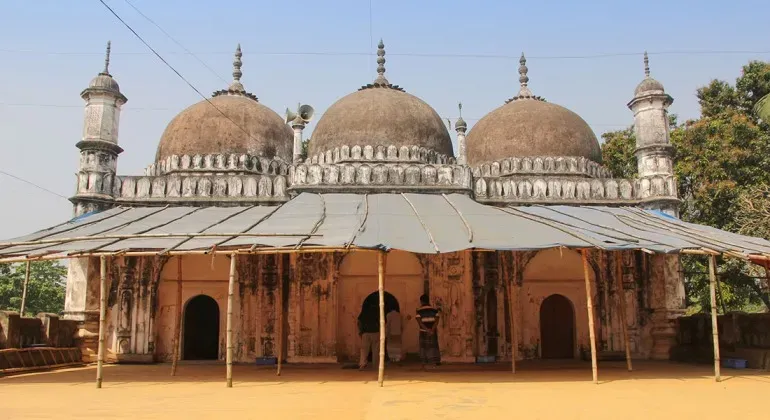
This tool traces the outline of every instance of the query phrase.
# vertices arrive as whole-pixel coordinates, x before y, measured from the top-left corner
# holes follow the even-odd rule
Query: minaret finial
[[[242,62],[241,58],[242,54],[240,43],[238,43],[235,53],[235,57],[233,63],[233,81],[230,86],[229,90],[241,92],[245,91],[243,86],[240,80],[242,76],[242,70],[241,72]]]
[[[384,74],[386,70],[385,67],[385,53],[384,44],[381,38],[378,44],[377,57],[378,55],[377,62],[378,65],[377,70],[378,75],[374,82],[375,85],[389,85],[389,81],[385,78]]]
[[[102,74],[109,75],[109,68],[111,49],[111,41],[108,41],[107,44],[106,49],[105,62],[105,66]]]
[[[645,75],[646,77],[650,77],[650,71],[649,64],[649,60],[647,51],[645,51],[644,54],[644,65]]]
[[[520,75],[519,79],[520,83],[520,89],[518,95],[519,98],[523,98],[532,97],[533,95],[531,91],[528,87],[528,83],[529,79],[528,74],[528,68],[526,65],[526,59],[523,51],[519,61],[520,65],[518,70]]]
[[[467,124],[462,117],[462,103],[458,103],[459,116],[455,124],[455,128],[458,132],[465,133],[465,132],[467,128]]]

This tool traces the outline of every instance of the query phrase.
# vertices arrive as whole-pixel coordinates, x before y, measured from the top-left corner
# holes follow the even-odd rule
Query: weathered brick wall
[[[750,368],[770,368],[770,314],[731,313],[717,316],[717,324],[719,338],[720,352],[722,359],[730,357],[746,359]],[[711,318],[710,314],[697,314],[692,316],[682,317],[677,320],[677,344],[672,353],[672,359],[688,362],[713,362],[713,342]]]

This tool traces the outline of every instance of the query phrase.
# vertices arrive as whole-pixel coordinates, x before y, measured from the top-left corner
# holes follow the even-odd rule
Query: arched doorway
[[[540,310],[541,353],[543,359],[570,359],[574,357],[575,323],[573,306],[569,299],[559,294],[554,294],[547,297],[542,303]]]
[[[185,308],[184,323],[183,356],[184,360],[218,360],[219,324],[219,318],[220,316],[218,304],[213,298],[205,295],[198,295],[189,300]]]
[[[361,313],[365,314],[373,319],[379,320],[379,292],[375,291],[367,296],[362,303],[361,308]],[[400,312],[400,306],[398,300],[391,294],[387,292],[384,292],[384,312],[386,315],[394,309]],[[371,363],[375,356],[370,353],[368,359]],[[386,344],[386,356],[388,349]]]

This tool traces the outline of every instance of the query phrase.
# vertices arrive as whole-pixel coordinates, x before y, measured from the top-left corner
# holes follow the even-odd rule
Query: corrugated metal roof
[[[495,250],[532,250],[556,247],[581,248],[601,248],[610,250],[641,249],[662,254],[704,249],[744,256],[770,255],[770,242],[689,223],[656,212],[626,207],[564,206],[496,207],[481,204],[464,195],[404,194],[314,194],[304,193],[281,206],[227,207],[167,207],[117,208],[73,220],[33,234],[0,243],[0,258],[34,256],[45,254],[67,255],[97,252],[181,251],[204,250],[212,248],[246,250],[257,248],[318,247],[396,249],[418,253],[449,252],[473,248]]]

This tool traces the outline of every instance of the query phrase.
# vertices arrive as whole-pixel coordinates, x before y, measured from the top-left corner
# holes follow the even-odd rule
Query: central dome
[[[374,83],[342,98],[329,107],[318,122],[309,142],[309,155],[316,155],[343,146],[401,146],[420,146],[450,157],[454,156],[452,142],[445,123],[432,107],[420,99],[405,92],[397,86],[391,85],[384,76],[384,45],[380,42],[378,52],[378,76]]]
[[[255,96],[246,92],[240,81],[241,75],[241,50],[239,45],[236,51],[233,72],[234,80],[228,89],[215,92],[213,97],[190,106],[175,117],[166,128],[160,140],[156,155],[156,163],[174,155],[241,154],[271,158],[278,157],[290,163],[292,154],[293,132],[276,112],[258,102]]]
[[[519,94],[507,103],[489,113],[476,123],[467,136],[467,160],[469,165],[477,165],[484,162],[494,161],[510,157],[562,156],[584,157],[597,163],[601,163],[601,149],[595,134],[587,123],[577,114],[561,106],[546,102],[542,99],[533,95],[527,86],[528,81],[526,61],[522,54],[519,67],[521,87]]]

